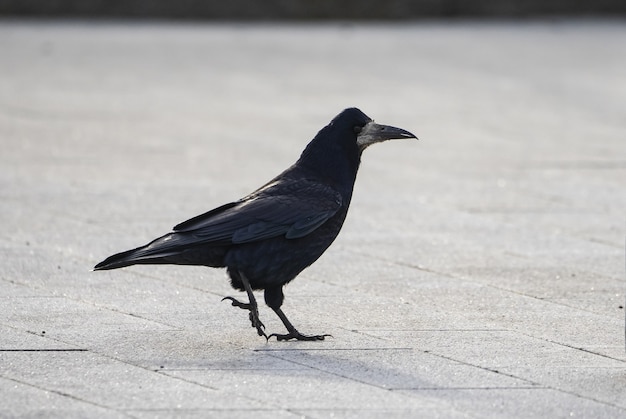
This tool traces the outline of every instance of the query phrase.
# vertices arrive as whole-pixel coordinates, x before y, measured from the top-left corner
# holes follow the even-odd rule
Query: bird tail
[[[200,265],[214,267],[223,267],[227,246],[221,245],[223,243],[209,242],[198,238],[191,232],[172,232],[154,240],[146,245],[137,248],[112,255],[96,265],[92,270],[107,270],[120,268],[138,264],[167,264],[190,265]]]
[[[174,234],[170,233],[161,237],[146,245],[133,249],[112,255],[96,265],[92,270],[108,270],[120,268],[138,264],[156,264],[169,263],[164,259],[180,253],[182,249],[176,247],[178,240],[171,240],[177,238]]]
[[[138,248],[118,253],[108,257],[103,261],[97,264],[93,269],[94,271],[99,270],[108,270],[126,267],[137,264],[156,264],[163,263],[163,258],[158,256],[154,257],[146,256],[142,250],[146,247],[144,246]]]

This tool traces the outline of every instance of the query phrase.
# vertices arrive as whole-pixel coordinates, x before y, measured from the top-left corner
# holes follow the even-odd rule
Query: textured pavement
[[[194,25],[0,22],[0,417],[226,417],[230,418],[423,417],[443,418],[622,417],[626,416],[626,354],[624,350],[624,249],[626,221],[626,24],[622,21],[591,21],[374,25]],[[378,121],[414,131],[421,141],[396,141],[372,147],[365,152],[348,219],[340,236],[327,253],[286,288],[285,312],[303,333],[332,333],[325,342],[266,342],[251,329],[246,314],[219,299],[239,293],[230,288],[224,271],[197,267],[147,266],[92,273],[90,267],[112,253],[137,246],[169,231],[174,224],[248,193],[290,165],[313,135],[343,108],[356,105]],[[281,323],[264,305],[260,314],[269,332],[283,332]]]

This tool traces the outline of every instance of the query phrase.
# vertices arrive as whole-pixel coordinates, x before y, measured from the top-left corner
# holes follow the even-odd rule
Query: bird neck
[[[298,166],[337,190],[346,198],[351,196],[354,184],[360,163],[360,151],[353,141],[353,148],[348,144],[321,142],[317,143],[314,139],[305,149],[296,164]]]

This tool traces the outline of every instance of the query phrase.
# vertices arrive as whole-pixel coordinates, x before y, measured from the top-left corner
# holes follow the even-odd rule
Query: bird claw
[[[228,296],[226,296],[220,301],[230,300],[232,306],[242,308],[240,309],[245,309],[250,310],[252,306],[248,303],[243,303],[232,297]]]
[[[243,303],[232,297],[228,296],[222,299],[221,301],[227,300],[231,300],[231,305],[239,308],[249,310],[249,318],[251,322],[251,327],[256,328],[259,336],[262,336],[269,340],[269,338],[265,332],[264,333],[265,326],[260,320],[256,306],[249,303]]]
[[[253,327],[255,327],[259,336],[262,336],[266,338],[266,340],[270,340],[269,339],[268,335],[264,332],[265,327],[263,323],[256,317],[256,323],[254,319],[253,318],[252,313],[251,311],[250,315],[252,326]]]
[[[268,340],[272,337],[276,337],[278,341],[288,341],[294,339],[300,341],[318,341],[325,340],[325,337],[333,337],[329,334],[317,335],[304,335],[296,331],[297,332],[292,332],[285,334],[278,334],[274,333],[268,336]]]
[[[264,329],[265,329],[265,325],[261,322],[258,316],[258,313],[256,314],[256,318],[254,314],[253,316],[253,311],[250,311],[249,316],[252,326],[252,327],[256,327],[258,330],[259,328],[260,327]]]

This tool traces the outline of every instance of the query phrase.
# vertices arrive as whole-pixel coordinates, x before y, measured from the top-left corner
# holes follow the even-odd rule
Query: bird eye
[[[356,125],[358,126],[354,126],[353,129],[354,133],[358,135],[361,132],[362,128],[363,127]]]

